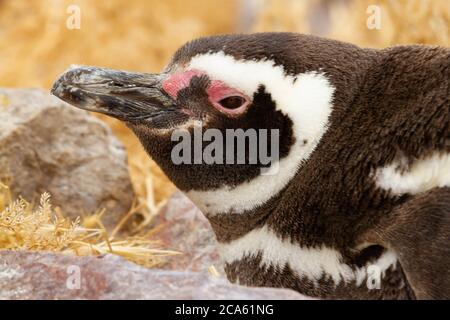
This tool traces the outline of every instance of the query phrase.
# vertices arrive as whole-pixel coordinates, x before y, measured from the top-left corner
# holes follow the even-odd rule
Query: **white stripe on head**
[[[343,262],[342,255],[336,250],[323,246],[307,248],[303,248],[298,244],[294,243],[289,239],[282,239],[278,236],[266,226],[253,230],[242,237],[228,243],[223,243],[219,244],[219,251],[224,262],[229,264],[247,258],[255,258],[261,256],[260,268],[266,269],[271,266],[276,267],[282,270],[286,265],[290,267],[295,274],[300,278],[305,277],[315,283],[324,277],[329,277],[336,285],[343,281],[347,283],[354,281],[357,286],[360,286],[367,277],[368,269],[369,266],[376,266],[380,272],[380,276],[384,276],[386,270],[392,266],[395,268],[397,260],[396,255],[391,251],[387,251],[376,261],[360,268],[352,268]]]
[[[414,194],[421,193],[436,187],[450,187],[450,153],[435,152],[428,156],[414,161],[408,168],[404,168],[407,162],[407,158],[400,157],[390,164],[384,167],[377,169],[374,175],[376,185],[385,190],[389,190],[393,195],[410,194]]]
[[[196,55],[186,69],[195,69],[206,72],[213,79],[222,81],[228,85],[240,90],[252,98],[262,84],[276,103],[277,109],[281,111],[293,121],[293,132],[296,140],[288,155],[279,161],[275,166],[280,165],[276,175],[261,175],[250,181],[234,187],[224,186],[215,190],[201,191],[192,190],[186,194],[206,213],[211,214],[230,212],[241,212],[252,209],[264,203],[283,189],[296,173],[302,162],[307,159],[316,147],[327,128],[329,117],[332,111],[332,101],[335,88],[330,83],[324,74],[320,72],[309,72],[297,75],[287,75],[283,67],[270,60],[258,61],[237,60],[221,52]],[[306,145],[302,142],[306,140]]]

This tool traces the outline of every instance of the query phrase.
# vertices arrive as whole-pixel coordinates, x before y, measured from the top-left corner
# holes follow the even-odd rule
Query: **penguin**
[[[404,45],[381,49],[369,49],[330,39],[293,33],[258,33],[211,36],[190,41],[179,49],[162,72],[157,74],[128,72],[94,67],[78,67],[67,70],[54,84],[51,93],[76,107],[108,115],[124,121],[140,140],[144,148],[163,170],[172,182],[192,200],[209,220],[216,236],[228,279],[240,285],[289,288],[309,296],[327,299],[449,299],[450,293],[450,49],[438,46]],[[226,136],[227,130],[277,131],[277,135],[265,135],[270,150],[278,152],[277,160],[266,164],[260,159],[238,163],[194,161],[182,163],[174,162],[173,151],[180,145],[173,132],[193,133],[198,129],[206,135],[209,130]],[[209,133],[208,138],[186,143],[193,148],[205,148],[214,135]],[[244,152],[265,141],[260,135],[245,145]]]

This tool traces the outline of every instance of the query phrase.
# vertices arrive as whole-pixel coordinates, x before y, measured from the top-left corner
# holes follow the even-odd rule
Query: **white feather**
[[[260,267],[265,269],[270,266],[277,267],[281,269],[287,265],[295,272],[298,277],[305,277],[316,283],[320,279],[325,276],[331,278],[336,285],[343,281],[347,283],[354,281],[359,286],[367,276],[367,266],[360,268],[352,268],[343,262],[342,255],[336,250],[323,246],[311,248],[304,248],[288,239],[282,239],[278,236],[266,226],[253,230],[242,237],[228,243],[220,243],[219,250],[223,260],[229,264],[247,257],[257,257],[259,253],[262,258]],[[396,264],[397,260],[395,255],[392,251],[387,251],[376,261],[369,265],[375,265],[379,267],[381,273],[384,273],[387,269]]]
[[[431,189],[437,187],[450,187],[450,153],[444,153],[436,152],[428,156],[414,161],[408,170],[404,171],[398,169],[406,160],[402,158],[398,159],[387,166],[377,169],[374,175],[377,186],[385,190],[389,190],[393,194],[397,195],[406,194],[417,194]]]

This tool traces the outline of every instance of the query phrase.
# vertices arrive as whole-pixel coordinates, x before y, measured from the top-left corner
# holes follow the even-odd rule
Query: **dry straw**
[[[307,33],[314,33],[363,46],[380,48],[393,45],[415,43],[446,46],[450,46],[450,5],[448,0],[307,0],[303,1],[291,0],[268,0],[261,2],[260,13],[254,27],[253,31],[287,31]],[[378,6],[381,14],[380,29],[371,29],[367,27],[367,20],[372,11],[367,9],[371,6]],[[317,25],[323,26],[319,29]]]
[[[131,261],[147,267],[154,267],[161,263],[164,256],[177,254],[177,252],[159,249],[157,242],[151,241],[144,235],[115,240],[113,233],[110,237],[95,214],[97,227],[89,227],[78,219],[71,221],[63,217],[58,211],[53,209],[50,202],[50,196],[47,192],[41,195],[39,205],[35,206],[20,198],[13,201],[8,187],[0,183],[0,249],[42,251],[52,251],[80,255],[95,255],[109,253],[121,256]]]
[[[400,44],[410,44],[414,43],[446,46],[450,45],[450,5],[449,0],[360,0],[358,1],[353,1],[347,4],[336,4],[331,12],[332,25],[336,27],[331,29],[330,36],[339,39],[353,42],[363,46],[382,48],[388,46]],[[367,28],[367,8],[371,5],[375,5],[379,6],[381,14],[380,25],[379,29],[372,29]]]

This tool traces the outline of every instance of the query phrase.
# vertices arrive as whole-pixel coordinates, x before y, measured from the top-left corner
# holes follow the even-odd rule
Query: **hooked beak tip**
[[[50,91],[51,94],[57,97],[59,97],[59,95],[61,92],[61,88],[59,80],[59,78],[53,85]]]
[[[71,65],[54,83],[50,91],[51,93],[52,94],[60,98],[64,95],[69,86],[76,84],[76,80],[84,71],[85,73],[84,67],[75,65]]]

